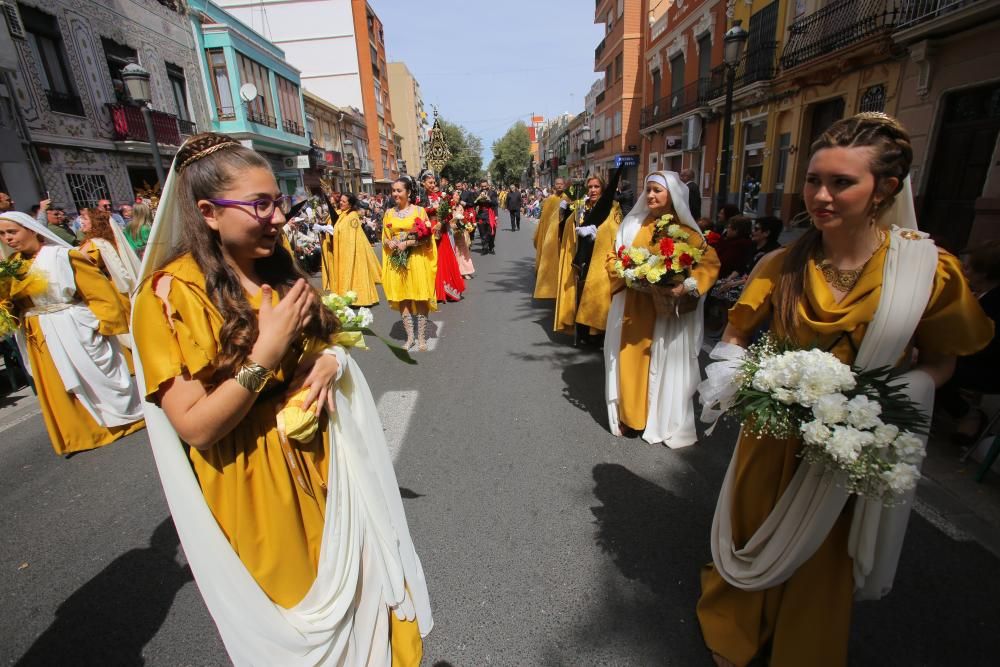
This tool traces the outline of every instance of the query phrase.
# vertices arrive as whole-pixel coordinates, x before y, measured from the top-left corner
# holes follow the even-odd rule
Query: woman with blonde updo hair
[[[908,132],[886,114],[862,114],[833,123],[813,145],[802,194],[814,226],[794,244],[765,256],[751,274],[712,358],[735,366],[755,334],[770,321],[770,333],[800,347],[818,346],[860,369],[907,365],[906,393],[929,413],[935,389],[951,377],[957,356],[980,351],[993,337],[993,323],[986,318],[964,279],[959,262],[917,230],[908,178],[912,154]],[[798,458],[802,440],[740,434],[719,498],[711,535],[713,561],[702,573],[702,595],[696,608],[705,640],[717,665],[746,665],[757,657],[773,666],[845,666],[853,598],[876,599],[890,591],[905,531],[912,494],[887,507],[871,497],[852,497],[818,464],[809,464]],[[722,373],[701,384],[704,417],[713,417],[712,408],[725,398],[724,386],[739,384]]]
[[[423,574],[412,545],[383,433],[365,377],[344,349],[350,342],[278,238],[291,202],[279,189],[267,159],[224,134],[206,133],[191,137],[176,154],[147,247],[133,318],[139,375],[150,424],[150,437],[164,490],[196,581],[235,664],[363,664],[420,664],[421,637],[432,625]]]

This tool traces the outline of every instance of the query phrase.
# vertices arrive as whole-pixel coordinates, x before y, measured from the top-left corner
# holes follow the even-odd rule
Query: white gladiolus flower
[[[923,459],[925,455],[925,449],[924,445],[918,437],[909,432],[902,432],[897,437],[893,443],[893,447],[902,461],[910,463],[917,463]]]
[[[879,416],[882,409],[880,404],[871,400],[863,394],[859,394],[851,399],[847,404],[849,412],[848,421],[854,427],[860,429],[871,429],[877,427],[880,422]]]
[[[832,434],[826,443],[826,449],[835,459],[843,463],[852,463],[857,460],[864,446],[871,443],[873,439],[873,435],[850,427],[834,426]]]
[[[631,269],[626,269],[623,273],[624,277],[626,281],[631,282],[636,279],[636,274],[635,270],[630,268]]]
[[[882,474],[883,479],[891,490],[897,493],[908,491],[914,488],[920,476],[919,471],[916,466],[905,462],[901,462],[896,464],[890,469]]]
[[[843,423],[848,417],[847,399],[843,394],[837,393],[831,393],[819,397],[812,407],[813,415],[825,424],[836,424]]]
[[[356,317],[356,313],[352,308],[348,307],[344,307],[342,311],[343,314],[342,317],[348,320],[352,320]]]
[[[683,286],[686,292],[690,293],[694,293],[698,291],[698,281],[692,277],[687,277],[683,282]]]
[[[358,297],[357,293],[354,291],[347,291],[344,295],[345,298],[352,302],[356,301]]]
[[[803,439],[807,444],[814,445],[824,445],[829,439],[832,433],[830,429],[819,420],[815,420],[802,425],[801,429],[803,435]]]
[[[891,424],[880,424],[874,430],[875,444],[881,447],[886,447],[894,442],[899,433],[899,428]]]
[[[773,397],[780,402],[786,405],[790,405],[796,403],[796,394],[788,389],[777,387],[772,392]]]
[[[360,322],[359,326],[362,328],[366,328],[370,327],[374,319],[370,309],[363,307],[359,309],[358,314],[360,318]]]

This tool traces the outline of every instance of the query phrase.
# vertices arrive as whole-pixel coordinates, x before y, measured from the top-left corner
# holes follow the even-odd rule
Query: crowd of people
[[[148,204],[114,212],[106,200],[82,211],[75,227],[45,201],[34,214],[14,211],[10,199],[0,196],[1,304],[35,388],[54,450],[66,455],[102,446],[147,427],[162,483],[188,562],[230,654],[236,662],[418,665],[433,621],[422,567],[413,545],[380,420],[363,373],[348,352],[358,339],[323,301],[324,294],[349,295],[358,307],[385,301],[400,314],[406,349],[427,350],[427,317],[444,303],[460,301],[474,275],[473,240],[482,256],[495,254],[499,209],[509,210],[512,231],[537,210],[534,298],[553,301],[552,329],[580,346],[603,348],[605,401],[611,433],[675,449],[697,443],[695,398],[702,376],[698,360],[713,307],[727,315],[713,355],[732,385],[741,353],[764,330],[801,347],[818,345],[844,361],[872,369],[879,360],[907,366],[910,384],[926,392],[940,386],[957,414],[976,414],[961,398],[959,382],[981,389],[993,381],[958,357],[992,365],[999,253],[996,242],[971,252],[969,284],[958,260],[917,231],[908,176],[912,154],[906,130],[885,114],[863,114],[833,124],[813,145],[803,196],[813,225],[788,247],[780,247],[781,221],[723,208],[715,225],[703,219],[691,174],[652,172],[636,198],[617,170],[608,181],[592,175],[576,193],[560,178],[551,192],[492,189],[488,183],[449,185],[432,172],[393,181],[390,197],[362,197],[325,188],[324,197],[298,203],[280,192],[268,160],[227,135],[203,132],[179,148],[151,222]],[[882,505],[848,504],[846,494],[823,494],[825,480],[800,478],[800,439],[740,434],[718,502],[697,614],[706,643],[718,665],[745,665],[762,655],[773,665],[845,665],[853,598],[882,596],[891,587],[907,512],[884,513],[892,538],[885,542],[866,516]],[[310,271],[321,273],[321,290],[310,286]],[[683,280],[658,281],[669,269]]]

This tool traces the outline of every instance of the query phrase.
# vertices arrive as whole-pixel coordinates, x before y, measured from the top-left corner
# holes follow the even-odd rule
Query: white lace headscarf
[[[699,238],[703,238],[702,231],[691,214],[688,202],[689,191],[676,172],[668,171],[656,171],[646,177],[645,184],[656,181],[670,192],[670,202],[677,220],[697,233]],[[630,246],[638,230],[650,215],[650,211],[645,194],[645,185],[642,193],[638,194],[638,200],[621,224],[616,239],[615,247]]]
[[[43,237],[42,243],[71,248],[73,246],[57,236],[47,227],[28,214],[14,211],[10,211],[0,214],[0,220],[4,220],[15,223],[32,231]],[[10,247],[5,244],[0,244],[0,251],[5,259],[9,257],[15,253]]]

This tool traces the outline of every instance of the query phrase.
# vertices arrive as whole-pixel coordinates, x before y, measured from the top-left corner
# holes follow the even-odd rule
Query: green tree
[[[495,184],[502,185],[520,182],[523,174],[531,160],[529,131],[527,127],[523,122],[519,122],[514,125],[499,139],[493,143],[492,147],[494,156],[489,169]]]
[[[452,184],[462,181],[477,181],[483,177],[482,160],[482,142],[480,138],[470,133],[463,127],[440,118],[439,123],[452,156],[450,160],[442,170],[440,176],[447,177]]]

